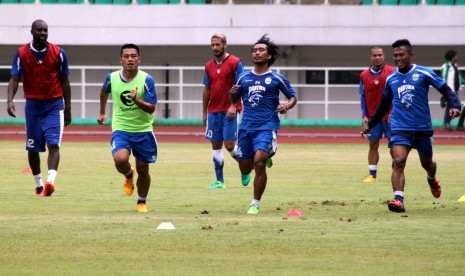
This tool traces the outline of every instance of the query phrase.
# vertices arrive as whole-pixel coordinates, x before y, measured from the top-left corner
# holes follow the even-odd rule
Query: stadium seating
[[[417,0],[400,0],[399,5],[404,5],[402,6],[409,5],[417,5],[421,4],[421,1]]]
[[[103,4],[103,5],[107,4],[123,5],[127,5],[131,4],[131,0],[89,0],[89,3],[92,4],[96,4],[98,5]]]
[[[465,5],[465,0],[456,0],[455,3],[455,5]]]
[[[148,4],[166,4],[166,0],[137,0],[137,4],[143,4],[141,5]]]
[[[378,0],[379,5],[399,5],[399,0]]]
[[[35,3],[35,0],[0,0],[0,3],[3,4],[31,4]]]
[[[455,0],[426,0],[426,3],[429,5],[454,5]]]
[[[84,0],[41,0],[39,1],[43,4],[80,4],[84,3]]]

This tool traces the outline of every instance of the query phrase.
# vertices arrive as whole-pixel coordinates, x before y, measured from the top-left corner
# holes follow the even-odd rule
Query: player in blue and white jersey
[[[412,63],[413,52],[410,42],[406,39],[396,40],[392,45],[394,61],[397,67],[396,71],[387,78],[383,96],[375,114],[370,120],[367,126],[362,129],[362,135],[368,133],[371,129],[389,110],[392,102],[392,108],[390,120],[391,124],[391,140],[389,144],[392,148],[394,163],[391,179],[395,198],[388,203],[389,210],[396,212],[405,212],[404,203],[404,193],[405,179],[404,170],[408,156],[412,148],[417,149],[422,167],[427,171],[427,179],[431,192],[435,198],[439,198],[441,194],[441,188],[436,177],[437,164],[433,159],[433,131],[428,99],[429,86],[431,85],[443,95],[451,105],[450,115],[452,119],[460,115],[461,104],[456,95],[443,79],[438,76],[429,68]]]
[[[254,188],[254,196],[247,214],[258,214],[259,210],[260,201],[266,187],[267,181],[267,172],[266,174],[267,160],[275,154],[277,146],[277,131],[280,127],[280,123],[279,114],[286,114],[287,111],[296,105],[297,101],[295,92],[287,79],[284,75],[278,73],[272,72],[269,68],[279,56],[279,47],[264,34],[254,45],[252,51],[252,57],[254,65],[254,69],[241,75],[234,86],[230,89],[230,99],[233,104],[237,104],[242,97],[243,105],[243,115],[239,129],[237,147],[239,167],[242,174],[246,175],[255,169]],[[287,103],[281,105],[279,97],[281,91],[288,100]]]

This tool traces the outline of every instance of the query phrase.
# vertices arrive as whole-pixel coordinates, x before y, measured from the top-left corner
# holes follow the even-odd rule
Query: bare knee
[[[266,161],[260,160],[255,162],[254,167],[256,173],[264,172],[266,168]]]
[[[395,169],[399,169],[403,170],[405,168],[406,164],[406,159],[404,158],[395,157],[394,159],[393,157],[393,168]]]

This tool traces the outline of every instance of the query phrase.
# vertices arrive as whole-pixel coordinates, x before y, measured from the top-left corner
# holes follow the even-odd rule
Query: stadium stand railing
[[[319,125],[356,126],[360,125],[359,80],[359,74],[366,67],[274,67],[273,70],[283,73],[288,77],[298,96],[298,105],[282,117],[287,123],[296,126]],[[204,71],[204,66],[141,66],[140,68],[155,77],[158,100],[156,112],[157,120],[175,124],[201,124],[202,104],[202,83]],[[70,66],[70,79],[72,90],[73,122],[90,123],[95,124],[95,119],[99,111],[99,94],[105,77],[108,72],[120,69],[120,67],[112,66]],[[440,94],[432,92],[430,96],[430,106],[434,119],[440,124],[444,113],[439,104]],[[4,106],[6,100],[9,71],[11,66],[0,66],[3,77],[0,83],[0,101]],[[14,119],[7,116],[6,109],[0,110],[0,123],[15,123],[22,122],[23,118]],[[22,90],[22,83],[15,98],[16,110],[24,110],[24,102]],[[107,110],[107,114],[111,114],[111,103]],[[439,66],[432,69],[438,70]]]

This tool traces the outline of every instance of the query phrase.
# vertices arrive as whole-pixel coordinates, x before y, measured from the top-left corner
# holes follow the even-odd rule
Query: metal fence
[[[287,76],[297,93],[298,105],[282,117],[285,119],[352,120],[361,118],[359,100],[358,75],[365,67],[273,67],[272,69]],[[189,119],[197,119],[202,118],[202,85],[204,70],[204,66],[140,66],[141,69],[152,75],[155,79],[158,98],[157,110],[155,114],[157,118]],[[89,119],[97,117],[99,110],[99,94],[106,75],[110,72],[120,69],[120,66],[70,66],[70,78],[72,94],[72,106],[73,118]],[[433,119],[442,119],[443,111],[439,106],[440,93],[430,93],[430,105]],[[23,110],[25,102],[21,85],[15,98],[16,110]],[[6,103],[8,81],[4,78],[0,83],[0,103]],[[0,71],[8,74],[11,66],[0,66]],[[0,117],[7,117],[6,108],[0,108]],[[111,114],[111,98],[107,107],[107,114]],[[252,68],[246,66],[246,71]],[[438,66],[432,69],[439,70]],[[23,116],[19,111],[18,116]]]

